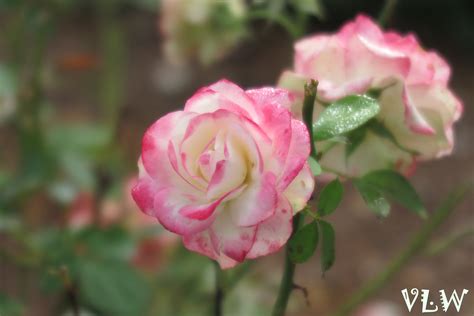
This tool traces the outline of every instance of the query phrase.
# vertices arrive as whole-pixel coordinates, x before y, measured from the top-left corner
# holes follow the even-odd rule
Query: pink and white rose
[[[245,91],[229,81],[222,80],[196,92],[186,103],[183,111],[172,112],[156,121],[145,133],[142,143],[142,152],[139,161],[139,179],[132,191],[132,196],[143,212],[156,218],[167,229],[181,236],[186,247],[218,261],[222,268],[229,268],[244,260],[263,256],[279,250],[287,242],[292,230],[292,216],[305,206],[313,191],[314,181],[307,160],[310,151],[308,131],[302,122],[293,118],[289,110],[293,100],[288,92],[282,89],[264,88]]]
[[[412,172],[416,161],[437,158],[451,153],[453,146],[453,123],[458,120],[462,112],[462,104],[451,91],[448,86],[450,68],[446,61],[436,53],[422,49],[413,33],[404,36],[392,31],[384,32],[369,18],[360,14],[355,20],[347,23],[336,34],[319,34],[298,41],[295,46],[294,70],[283,72],[278,86],[289,89],[301,97],[296,102],[293,110],[297,115],[301,113],[302,84],[310,78],[319,80],[318,95],[314,120],[323,109],[321,101],[328,103],[348,95],[375,92],[378,97],[381,110],[376,119],[385,126],[396,139],[396,143],[373,132],[368,131],[363,142],[349,158],[345,157],[345,144],[337,144],[333,146],[321,142],[318,146],[324,153],[321,160],[322,167],[353,176],[361,175],[375,169],[394,168],[406,173]]]
[[[209,64],[223,57],[245,34],[244,16],[247,8],[244,0],[229,0],[225,1],[205,0],[162,0],[159,26],[164,38],[163,49],[168,60],[178,64],[186,63],[187,61],[196,59],[203,64]]]

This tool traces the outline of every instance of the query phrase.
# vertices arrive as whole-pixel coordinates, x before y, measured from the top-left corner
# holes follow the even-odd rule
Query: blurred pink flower
[[[160,30],[164,38],[163,49],[168,60],[176,64],[183,64],[190,60],[196,59],[203,64],[209,64],[224,56],[245,34],[245,30],[244,17],[246,9],[246,4],[244,0],[228,0],[224,1],[206,0],[161,0],[161,11],[159,23]]]
[[[93,221],[93,213],[94,201],[93,197],[91,193],[84,192],[79,194],[72,203],[67,214],[66,220],[66,224],[69,228],[74,229],[81,229],[85,227],[90,225]]]
[[[425,160],[440,157],[451,153],[453,146],[453,123],[458,120],[462,112],[462,104],[448,87],[450,67],[437,53],[423,49],[413,34],[403,36],[392,31],[384,32],[369,18],[360,14],[355,20],[347,23],[335,34],[319,34],[301,40],[295,44],[294,71],[285,71],[280,78],[279,85],[292,91],[300,97],[293,110],[297,116],[301,114],[302,85],[309,77],[319,81],[318,98],[324,102],[330,102],[351,94],[372,93],[378,98],[381,110],[376,119],[395,137],[395,143],[387,137],[379,137],[374,130],[369,130],[360,146],[346,160],[344,144],[337,144],[324,152],[325,143],[318,145],[324,153],[321,162],[323,166],[348,175],[356,176],[379,168],[396,168],[406,173],[413,171],[415,160]],[[315,120],[324,108],[319,101],[315,113]]]
[[[130,191],[137,179],[134,177],[128,179],[123,185],[123,194],[117,199],[108,198],[100,203],[97,221],[99,228],[105,229],[114,225],[119,225],[130,233],[134,234],[138,233],[140,234],[151,228],[156,227],[157,220],[143,213],[138,210],[136,204],[130,196]],[[149,232],[145,237],[141,237],[137,242],[136,247],[129,260],[138,268],[144,271],[155,272],[165,262],[176,247],[179,237],[176,235],[163,230],[159,232]],[[81,192],[73,202],[67,214],[66,223],[67,227],[74,230],[80,230],[94,225],[94,199],[92,194],[88,192]]]
[[[164,231],[157,235],[148,237],[141,240],[132,258],[132,263],[138,268],[144,271],[155,272],[169,259],[170,255],[176,247],[177,243],[177,235]]]
[[[398,306],[394,304],[389,302],[385,302],[381,301],[382,302],[376,302],[367,304],[358,309],[354,316],[401,316],[403,315],[401,310]]]
[[[95,205],[95,200],[93,194],[88,192],[81,192],[72,203],[67,214],[66,223],[67,226],[72,229],[81,229],[85,227],[93,225],[95,220],[97,220],[96,224],[103,228],[119,223],[123,217],[123,209],[117,201],[110,199],[106,199],[99,205]],[[96,206],[98,209],[98,214],[96,215],[94,209]],[[93,218],[97,216],[97,219]]]
[[[314,181],[306,161],[309,154],[309,136],[305,125],[300,121],[293,119],[289,110],[291,103],[290,95],[285,90],[266,88],[245,91],[229,81],[223,80],[201,89],[187,102],[183,111],[172,112],[156,121],[145,133],[142,144],[142,154],[139,161],[140,174],[138,182],[132,191],[133,197],[143,212],[158,219],[165,228],[182,236],[186,247],[218,261],[223,268],[231,267],[247,258],[256,258],[276,251],[285,244],[291,233],[293,215],[304,207],[313,190]]]

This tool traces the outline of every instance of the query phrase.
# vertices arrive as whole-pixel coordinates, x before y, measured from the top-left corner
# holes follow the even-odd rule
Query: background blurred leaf
[[[20,227],[21,227],[21,223],[19,219],[13,214],[4,214],[1,209],[0,212],[0,233],[5,233],[12,232],[16,230]]]
[[[80,277],[80,271],[83,261],[91,260],[113,262],[118,264],[129,262],[135,250],[137,240],[133,239],[131,235],[120,227],[110,227],[106,229],[91,226],[78,231],[72,231],[65,229],[45,229],[35,233],[30,236],[29,244],[34,252],[41,255],[41,264],[43,268],[43,273],[41,283],[44,291],[57,291],[63,288],[62,280],[58,275],[57,270],[65,268],[68,272],[73,280],[78,280]]]
[[[93,155],[101,151],[108,142],[110,138],[109,131],[102,125],[90,123],[81,123],[83,124],[56,125],[48,129],[47,139],[54,150],[68,151],[87,153]]]
[[[33,251],[41,256],[41,263],[45,269],[44,273],[49,274],[48,268],[55,269],[61,266],[66,266],[72,270],[74,270],[74,262],[76,258],[76,249],[74,245],[74,233],[68,230],[55,228],[47,228],[29,235],[29,245]],[[53,289],[57,284],[57,282],[53,282],[54,283]],[[52,277],[50,275],[45,277]]]
[[[0,9],[7,9],[16,8],[25,1],[21,0],[0,0]]]
[[[359,188],[362,188],[365,192],[370,191],[376,191],[385,197],[398,203],[410,210],[414,212],[422,218],[426,218],[428,214],[422,202],[417,193],[406,178],[394,171],[390,170],[378,170],[367,174],[356,181]],[[375,193],[371,192],[369,195],[375,196]],[[382,207],[383,206],[384,202],[381,203]]]
[[[58,180],[49,185],[48,190],[49,195],[55,200],[63,204],[67,204],[72,203],[80,191],[77,185],[73,184],[71,181],[63,180]]]
[[[108,146],[110,139],[110,134],[106,127],[91,123],[86,124],[56,125],[47,131],[46,137],[50,151],[55,153],[56,165],[58,173],[55,179],[49,184],[48,189],[49,194],[57,201],[64,203],[68,203],[72,201],[80,191],[91,191],[95,188],[96,182],[96,178],[95,171],[102,161],[108,159],[109,167],[114,160],[109,158],[117,154]]]
[[[141,9],[149,11],[154,13],[157,12],[160,4],[160,0],[121,0],[126,4],[128,4],[138,9]]]
[[[105,229],[100,229],[91,226],[79,232],[76,238],[76,244],[81,245],[83,248],[84,255],[94,258],[104,260],[128,261],[131,257],[135,249],[135,242],[127,231],[117,226],[110,227]]]
[[[15,74],[13,70],[7,66],[3,64],[0,64],[0,98],[6,95],[13,95],[16,93],[17,85],[17,79]]]
[[[324,19],[325,17],[325,12],[322,4],[320,0],[291,0],[290,3],[300,11],[300,12],[318,17],[320,19]]]
[[[65,152],[58,158],[60,163],[63,171],[74,184],[83,189],[90,189],[94,186],[95,180],[93,168],[94,166],[92,159],[88,159],[88,157],[80,153]]]
[[[339,180],[340,179],[335,179],[325,186],[322,190],[319,197],[318,208],[317,214],[321,216],[325,216],[331,214],[338,206],[342,200],[343,196],[343,187]]]
[[[18,301],[14,299],[9,297],[2,293],[0,293],[0,315],[3,316],[20,316],[24,315],[24,308],[22,304]]]
[[[361,95],[352,95],[343,98],[329,105],[320,115],[317,120],[313,125],[313,130],[314,136],[317,141],[324,140],[352,131],[365,123],[379,113],[380,108],[376,100],[367,96]]]
[[[291,261],[295,263],[301,263],[307,261],[314,253],[317,247],[319,236],[317,223],[314,221],[308,224],[307,224],[300,229],[293,235],[288,243],[289,250],[288,255]]]
[[[149,303],[151,290],[148,283],[139,275],[137,271],[123,263],[115,261],[85,261],[80,264],[79,294],[86,304],[108,315],[142,315]]]

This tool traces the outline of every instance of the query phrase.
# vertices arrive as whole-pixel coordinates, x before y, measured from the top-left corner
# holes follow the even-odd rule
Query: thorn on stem
[[[292,287],[296,290],[300,290],[302,293],[305,299],[306,304],[309,308],[310,304],[309,297],[307,288],[304,287],[293,283]]]

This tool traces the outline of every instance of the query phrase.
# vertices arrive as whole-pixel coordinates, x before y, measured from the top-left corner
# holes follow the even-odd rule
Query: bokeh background
[[[268,9],[273,2],[259,1],[256,5],[272,11],[245,22],[218,21],[201,33],[185,32],[184,41],[215,38],[205,58],[193,57],[194,50],[176,64],[176,52],[165,54],[166,34],[160,26],[160,5],[153,0],[36,0],[0,0],[0,315],[73,315],[77,309],[84,315],[209,315],[212,304],[214,280],[212,263],[207,259],[184,250],[179,240],[140,213],[129,196],[129,190],[135,176],[141,138],[146,128],[165,113],[182,108],[184,102],[199,88],[225,77],[248,88],[275,84],[281,71],[291,66],[294,36],[335,30],[346,20],[361,12],[377,17],[383,5],[383,1],[320,1],[317,12],[301,12],[283,1],[282,7]],[[465,110],[462,120],[456,125],[456,146],[452,155],[441,160],[420,164],[411,181],[429,210],[433,210],[455,186],[474,179],[474,115],[470,104],[474,96],[474,5],[473,1],[399,0],[387,25],[402,32],[414,31],[425,47],[442,53],[452,66],[452,88],[464,102]],[[293,292],[287,315],[328,315],[361,285],[383,268],[404,246],[424,222],[403,208],[395,208],[387,219],[381,221],[370,212],[350,185],[346,185],[344,203],[330,219],[337,232],[335,265],[322,278],[317,255],[307,263],[298,266],[295,283],[308,290]],[[381,312],[369,313],[374,306],[384,306],[394,310],[391,315],[408,315],[400,291],[412,287],[431,289],[436,298],[438,290],[471,289],[474,279],[473,198],[471,194],[435,234],[434,243],[459,234],[464,235],[446,249],[421,253],[359,311],[359,316],[385,316]],[[283,256],[281,252],[228,272],[231,276],[242,277],[229,293],[225,303],[225,315],[267,315],[275,299],[281,274]],[[460,315],[474,315],[474,291],[465,297]],[[301,27],[296,34],[291,34],[274,16],[283,16]],[[221,40],[228,32],[238,32],[235,41],[223,53]],[[412,315],[422,315],[418,309]]]

